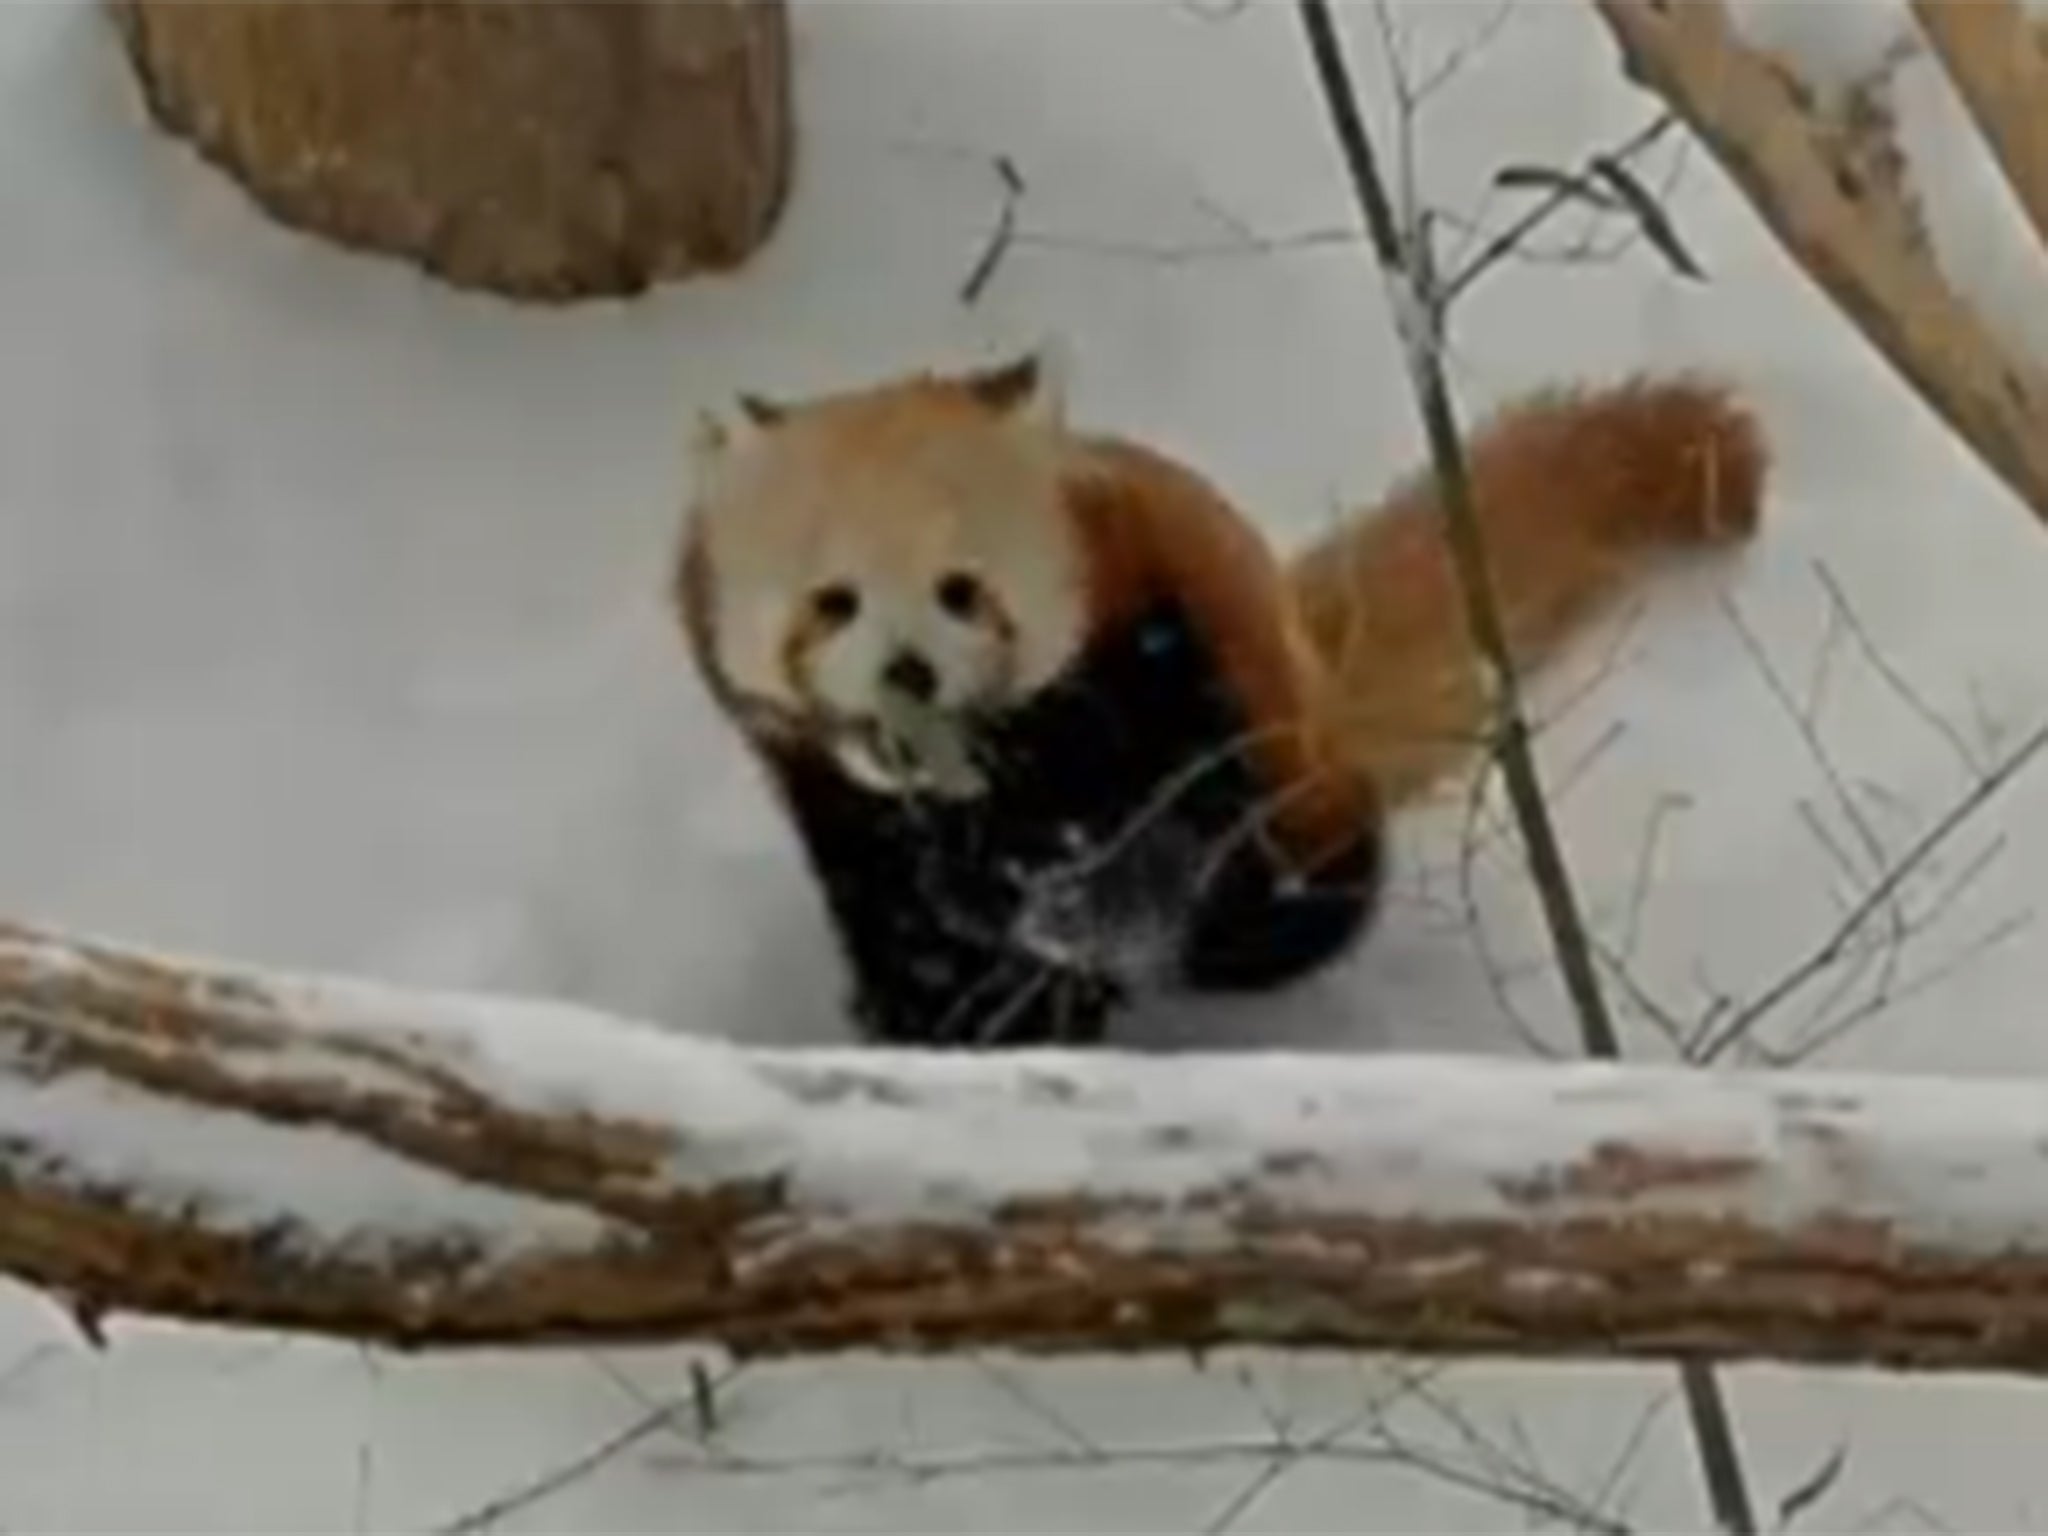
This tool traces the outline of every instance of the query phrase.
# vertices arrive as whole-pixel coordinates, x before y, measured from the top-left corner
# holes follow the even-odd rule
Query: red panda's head
[[[958,755],[967,720],[1039,690],[1068,664],[1087,636],[1087,575],[1061,492],[1068,452],[1055,383],[1037,354],[1001,366],[952,377],[925,376],[788,404],[744,397],[735,422],[705,421],[697,442],[698,493],[691,532],[707,578],[705,633],[726,686],[741,700],[810,725],[838,748],[844,765],[877,788],[943,779],[938,758]]]

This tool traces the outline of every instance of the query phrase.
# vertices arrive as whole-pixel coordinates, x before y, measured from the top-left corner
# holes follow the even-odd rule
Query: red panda
[[[932,1047],[1099,1044],[1119,1007],[1144,990],[1257,991],[1286,985],[1336,959],[1370,926],[1385,876],[1384,818],[1443,776],[1483,735],[1487,708],[1426,474],[1284,563],[1220,492],[1192,469],[1135,442],[1070,429],[1047,365],[1036,353],[982,370],[901,378],[791,403],[744,396],[730,424],[705,418],[694,448],[698,478],[672,591],[698,675],[767,771],[816,875],[850,972],[853,1024],[871,1042]],[[1484,425],[1469,442],[1471,480],[1497,594],[1519,662],[1541,662],[1664,551],[1739,542],[1755,531],[1767,463],[1756,423],[1715,386],[1678,380],[1534,395]]]

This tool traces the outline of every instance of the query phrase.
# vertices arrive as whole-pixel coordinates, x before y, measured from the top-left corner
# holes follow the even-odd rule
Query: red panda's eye
[[[935,587],[936,600],[945,611],[958,618],[968,618],[976,612],[982,600],[982,586],[972,574],[962,571],[953,571],[941,577]]]
[[[858,614],[860,604],[859,596],[853,587],[844,583],[831,583],[816,589],[811,595],[811,605],[814,613],[827,623],[837,625],[849,622]]]

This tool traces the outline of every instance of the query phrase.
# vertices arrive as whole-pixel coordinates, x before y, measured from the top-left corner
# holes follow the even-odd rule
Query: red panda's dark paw
[[[1203,890],[1200,908],[1181,951],[1182,983],[1197,992],[1242,993],[1272,991],[1293,984],[1334,963],[1362,938],[1376,917],[1385,879],[1385,845],[1376,833],[1360,839],[1311,875],[1283,868],[1257,839],[1250,839]]]
[[[1113,1019],[1127,1003],[1125,991],[1111,980],[1052,967],[1019,968],[1003,987],[952,989],[941,995],[922,988],[895,988],[870,984],[854,989],[847,998],[847,1015],[859,1040],[870,1046],[938,1050],[993,1050],[1050,1047],[1090,1048],[1105,1043]]]

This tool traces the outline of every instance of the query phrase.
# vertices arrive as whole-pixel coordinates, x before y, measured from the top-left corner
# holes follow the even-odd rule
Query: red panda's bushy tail
[[[1759,427],[1723,390],[1701,381],[1636,381],[1599,391],[1551,390],[1514,404],[1471,434],[1467,446],[1471,486],[1499,607],[1518,668],[1537,666],[1632,587],[1652,562],[1676,550],[1743,543],[1757,527],[1768,460]],[[1312,644],[1328,668],[1349,755],[1374,777],[1390,808],[1415,799],[1469,754],[1486,727],[1487,695],[1471,648],[1432,479],[1424,474],[1295,556],[1288,575]]]

